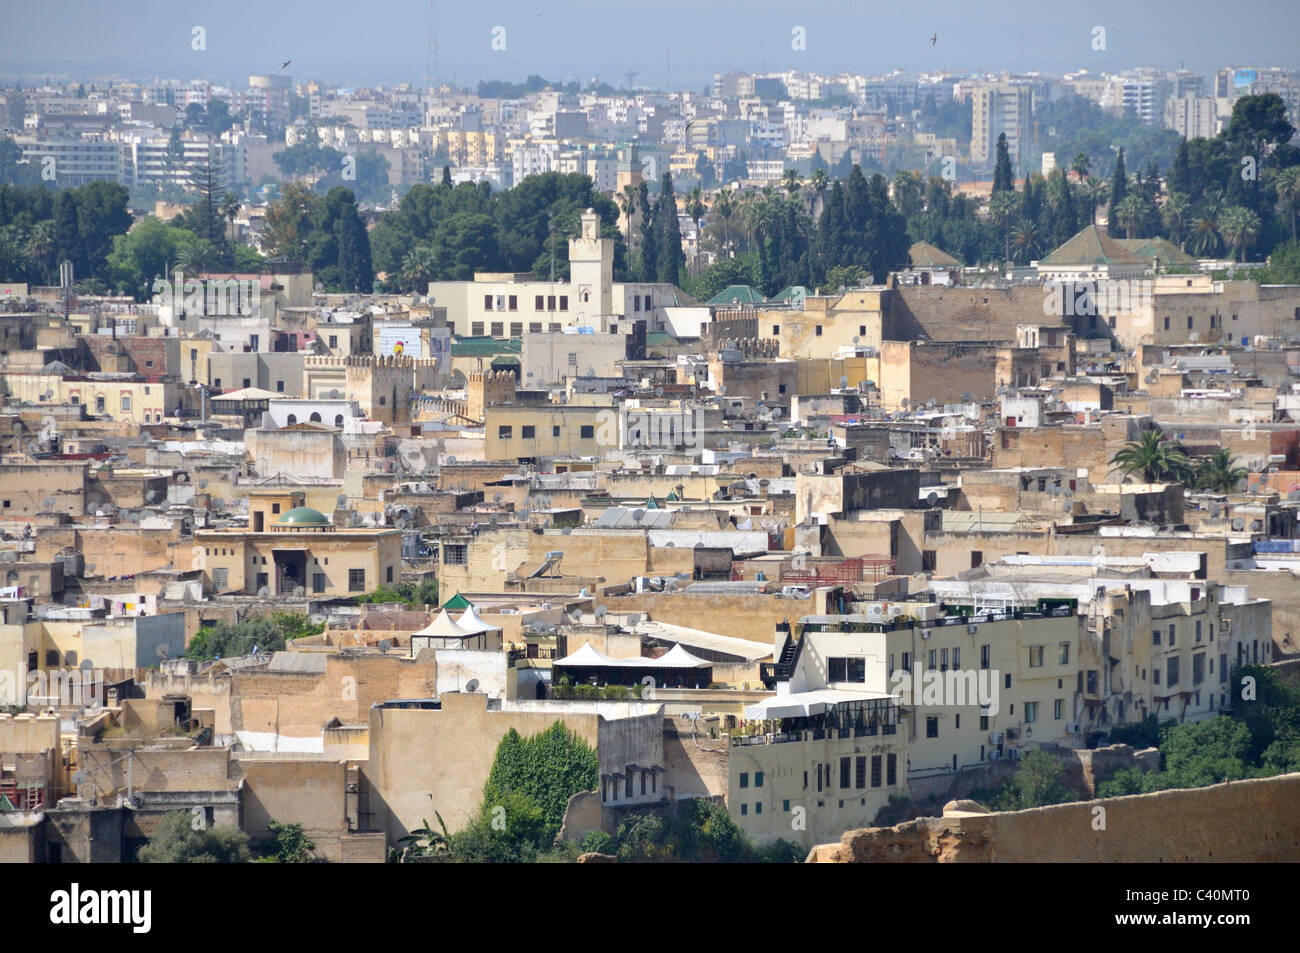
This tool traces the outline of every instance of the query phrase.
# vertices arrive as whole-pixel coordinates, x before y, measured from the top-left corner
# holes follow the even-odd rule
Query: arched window
[[[76,651],[72,651],[65,653],[65,657],[64,662],[67,667],[75,668],[78,664],[78,657]]]
[[[340,414],[335,416],[334,425],[337,427],[342,428],[344,420],[343,415]]]
[[[6,586],[16,586],[19,581],[19,572],[15,569],[11,569],[7,572],[6,581]]]
[[[60,653],[56,650],[47,650],[45,660],[46,667],[58,667],[60,663]]]
[[[287,422],[288,425],[293,425],[297,423],[297,419],[296,415],[292,413],[288,415]]]
[[[309,422],[317,423],[321,423],[322,421],[321,415],[317,412],[314,412],[310,415]]]

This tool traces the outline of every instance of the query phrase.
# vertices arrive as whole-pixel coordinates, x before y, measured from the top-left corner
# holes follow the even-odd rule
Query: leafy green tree
[[[544,838],[549,843],[558,832],[569,799],[576,793],[596,789],[599,780],[597,758],[594,750],[584,739],[557,720],[552,726],[539,734],[523,739],[512,729],[502,738],[483,792],[482,812],[489,813],[510,793],[519,793],[529,798],[541,810]]]
[[[453,861],[467,863],[525,863],[535,861],[539,850],[548,849],[555,835],[549,834],[542,808],[520,790],[502,793],[491,805],[485,803],[479,815],[471,824],[451,837],[450,856]]]
[[[1177,482],[1188,485],[1192,477],[1189,460],[1183,449],[1165,435],[1153,429],[1144,431],[1139,440],[1131,442],[1116,452],[1110,462],[1111,467],[1120,471],[1123,476],[1140,475],[1144,483]]]
[[[1019,212],[1020,201],[1014,191],[995,191],[990,198],[989,207],[989,218],[1002,232],[1004,241],[1004,260],[1011,261],[1011,230]]]
[[[138,851],[137,860],[142,863],[249,863],[252,859],[248,836],[237,828],[215,827],[194,830],[191,812],[177,811],[169,814],[160,821],[155,835]]]
[[[313,861],[312,853],[315,849],[315,844],[307,837],[301,824],[284,824],[271,819],[268,823],[268,828],[272,836],[263,849],[267,852],[260,859],[267,862],[284,863],[308,863]]]
[[[1218,219],[1219,231],[1230,246],[1236,247],[1241,262],[1245,260],[1245,250],[1253,244],[1259,235],[1262,224],[1259,216],[1252,210],[1239,206],[1230,206],[1222,211]]]
[[[201,628],[192,639],[185,655],[190,659],[201,660],[248,655],[256,647],[260,653],[282,651],[287,641],[318,634],[324,630],[324,625],[308,623],[305,616],[292,613],[276,613],[269,617],[254,617],[235,623],[219,622],[213,626]]]
[[[1075,795],[1062,783],[1063,765],[1047,752],[1037,750],[1028,752],[1023,758],[1016,772],[1008,781],[1003,791],[998,807],[1003,810],[1019,810],[1068,802],[1076,799]]]

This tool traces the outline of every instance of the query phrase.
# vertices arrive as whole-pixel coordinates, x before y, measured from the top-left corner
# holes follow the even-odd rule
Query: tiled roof
[[[714,305],[729,305],[737,301],[742,304],[759,304],[764,300],[761,294],[750,286],[737,284],[728,286],[704,303]]]
[[[910,247],[909,254],[913,267],[922,268],[959,268],[963,265],[958,259],[927,242],[917,242]]]
[[[1091,224],[1080,231],[1065,243],[1040,261],[1038,266],[1119,265],[1142,265],[1147,263],[1125,248],[1120,241],[1109,236],[1105,229]]]

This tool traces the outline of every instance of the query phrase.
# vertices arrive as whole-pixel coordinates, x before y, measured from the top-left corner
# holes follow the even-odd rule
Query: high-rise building
[[[973,120],[971,146],[971,160],[975,166],[991,166],[995,160],[997,139],[1005,133],[1012,162],[1017,169],[1032,147],[1032,90],[1028,86],[1011,83],[987,83],[976,87],[972,95]]]

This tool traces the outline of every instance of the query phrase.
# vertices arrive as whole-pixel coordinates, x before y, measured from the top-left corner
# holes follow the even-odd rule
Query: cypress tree
[[[354,203],[349,203],[341,212],[334,229],[338,250],[338,265],[341,284],[353,293],[368,293],[373,290],[374,278],[368,234]]]
[[[1120,146],[1112,178],[1107,214],[1108,227],[1110,234],[1116,235],[1118,229],[1117,208],[1127,195],[1127,180],[1124,163],[1124,149]],[[1117,237],[1127,237],[1121,234]]]
[[[996,146],[996,156],[992,188],[992,192],[1005,191],[1014,191],[1014,174],[1009,155],[1009,150],[1005,134],[1000,132]]]
[[[68,259],[74,264],[74,277],[79,276],[84,264],[81,247],[79,215],[75,198],[70,190],[65,190],[60,193],[57,204],[55,220],[54,241],[57,263]]]
[[[668,284],[678,284],[680,273],[685,264],[685,257],[682,247],[676,200],[670,173],[664,172],[661,192],[655,208],[655,229],[658,240],[658,258],[656,264],[656,281]]]
[[[446,188],[450,189],[453,185],[451,177],[450,169],[448,165],[443,165],[441,185]]]

